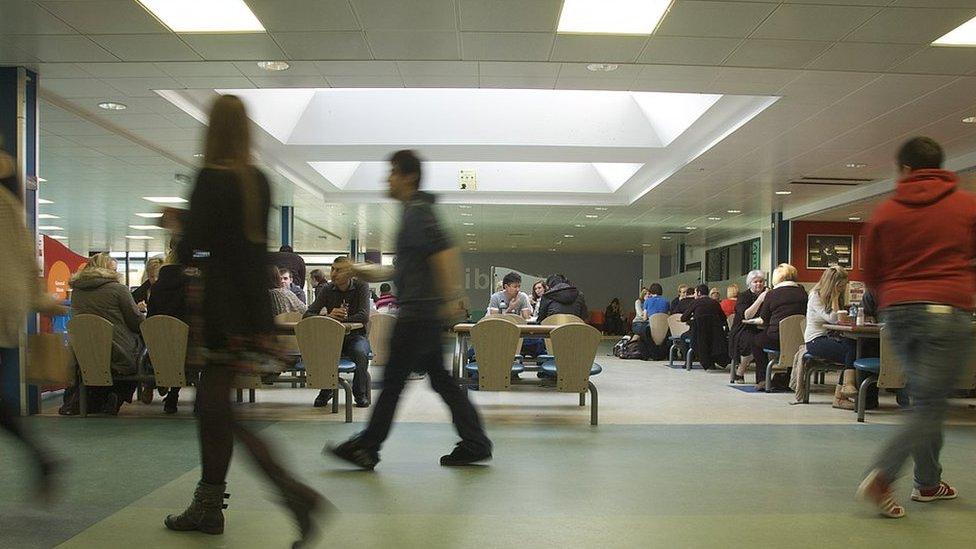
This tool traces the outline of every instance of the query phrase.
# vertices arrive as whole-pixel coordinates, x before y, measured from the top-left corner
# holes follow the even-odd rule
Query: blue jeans
[[[852,369],[856,354],[856,341],[848,338],[825,336],[820,336],[806,343],[807,352],[816,357],[836,363],[844,364],[846,368]],[[843,375],[837,383],[842,383]]]
[[[873,468],[880,469],[889,483],[896,479],[909,455],[915,460],[914,483],[918,489],[930,489],[939,486],[942,471],[939,456],[943,443],[943,426],[948,407],[947,399],[968,362],[974,339],[970,313],[962,310],[940,305],[911,304],[890,307],[882,312],[888,337],[907,377],[907,391],[914,400],[915,406],[895,435],[885,445],[875,460]]]

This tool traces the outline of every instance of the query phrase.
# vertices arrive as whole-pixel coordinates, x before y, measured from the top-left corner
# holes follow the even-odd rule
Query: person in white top
[[[532,308],[529,303],[529,299],[527,295],[520,291],[521,287],[521,277],[518,273],[510,272],[503,277],[502,290],[495,293],[490,297],[489,304],[487,310],[487,315],[500,314],[513,314],[521,316],[524,320],[532,317]]]
[[[839,266],[832,266],[824,271],[820,280],[810,293],[807,305],[806,322],[804,337],[808,353],[816,357],[846,366],[835,390],[833,406],[836,408],[854,410],[854,403],[852,397],[856,396],[857,390],[855,383],[856,375],[853,365],[856,355],[856,342],[852,339],[829,333],[824,329],[824,324],[835,324],[846,319],[845,304],[849,276],[846,270]]]

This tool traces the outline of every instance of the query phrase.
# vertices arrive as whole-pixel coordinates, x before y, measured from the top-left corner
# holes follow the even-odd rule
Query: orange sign
[[[56,299],[61,300],[67,299],[68,293],[68,284],[72,274],[70,269],[65,262],[58,260],[53,263],[48,271],[47,278],[47,293],[55,296]]]

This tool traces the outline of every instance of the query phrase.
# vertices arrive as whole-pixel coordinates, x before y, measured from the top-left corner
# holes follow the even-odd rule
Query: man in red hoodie
[[[864,268],[866,285],[876,292],[887,335],[908,379],[908,389],[916,407],[895,436],[884,446],[858,490],[858,497],[876,505],[882,515],[893,518],[903,517],[906,511],[892,497],[891,485],[910,455],[915,464],[912,501],[925,502],[956,498],[957,491],[942,480],[939,456],[943,441],[943,425],[948,406],[947,399],[967,363],[974,341],[971,319],[976,293],[976,274],[972,265],[976,254],[976,196],[957,189],[958,179],[954,173],[942,169],[944,155],[940,146],[929,138],[917,137],[904,144],[897,156],[900,178],[894,194],[877,208],[868,227]]]

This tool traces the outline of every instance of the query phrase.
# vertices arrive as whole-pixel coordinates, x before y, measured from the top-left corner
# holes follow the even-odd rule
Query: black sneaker
[[[366,397],[356,397],[355,400],[355,407],[360,408],[368,408],[370,405],[370,399]]]
[[[479,453],[473,452],[460,444],[458,444],[454,449],[451,454],[440,457],[440,464],[443,466],[461,466],[470,465],[478,462],[491,460],[492,456],[491,451]]]
[[[164,413],[169,415],[176,414],[178,410],[178,400],[170,395],[167,395],[163,402],[163,409]]]
[[[117,394],[111,391],[107,396],[104,403],[102,413],[109,415],[118,415],[120,407],[119,399]]]
[[[313,407],[325,407],[329,403],[333,396],[333,391],[326,389],[320,391],[318,395],[315,399],[313,403]]]
[[[378,452],[364,448],[360,443],[358,438],[353,438],[337,446],[327,445],[323,453],[329,452],[335,456],[360,468],[366,470],[373,470],[380,460]]]

